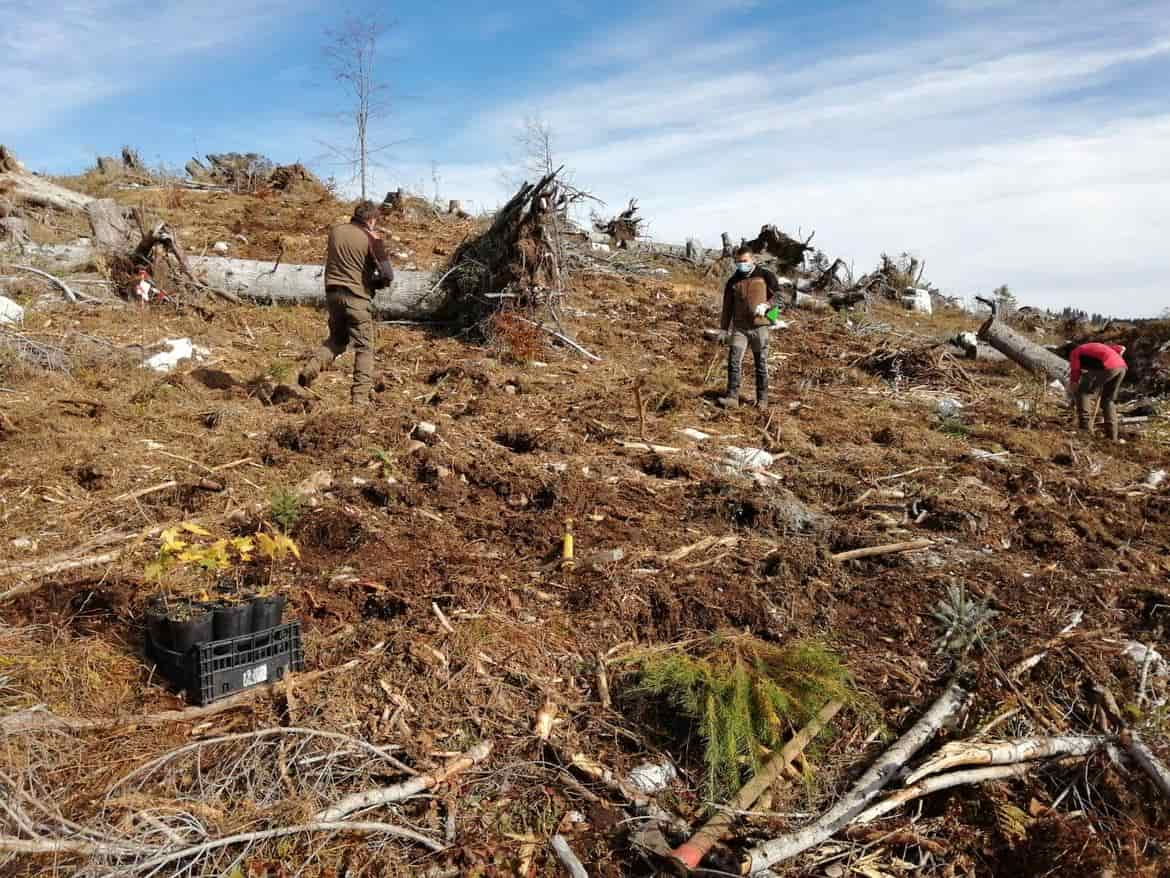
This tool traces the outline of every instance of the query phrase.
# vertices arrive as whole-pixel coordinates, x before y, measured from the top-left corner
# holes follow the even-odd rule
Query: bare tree
[[[370,125],[389,112],[388,85],[378,77],[379,41],[387,34],[388,27],[372,17],[353,16],[346,19],[339,28],[328,30],[325,54],[332,76],[347,89],[351,103],[341,116],[354,125],[353,143],[346,148],[328,145],[329,150],[351,168],[353,179],[359,180],[362,200],[367,197],[368,174],[372,155],[387,148],[389,144],[375,147],[370,144]]]

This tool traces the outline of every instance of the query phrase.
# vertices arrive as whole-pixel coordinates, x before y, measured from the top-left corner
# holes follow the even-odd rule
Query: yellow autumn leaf
[[[200,536],[209,537],[214,536],[211,532],[194,522],[184,522],[181,526],[181,528],[189,533]]]

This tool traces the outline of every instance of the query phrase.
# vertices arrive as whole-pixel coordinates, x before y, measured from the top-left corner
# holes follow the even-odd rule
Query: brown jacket
[[[725,330],[733,327],[737,329],[750,329],[770,324],[765,316],[754,314],[759,305],[768,303],[769,299],[768,283],[764,277],[752,275],[741,279],[732,278],[725,288],[720,327]]]
[[[371,270],[377,265],[385,278],[385,286],[394,277],[380,242],[371,236],[363,226],[351,221],[331,227],[328,240],[325,273],[325,287],[341,287],[362,298],[371,299],[375,290],[371,281]]]

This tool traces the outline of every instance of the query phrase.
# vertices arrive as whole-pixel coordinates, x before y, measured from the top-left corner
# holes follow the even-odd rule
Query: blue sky
[[[1026,303],[1139,315],[1161,312],[1170,300],[1170,2],[947,0],[806,4],[733,0],[629,2],[393,3],[347,6],[310,0],[209,0],[200,4],[114,0],[0,0],[0,81],[14,86],[0,101],[0,137],[35,169],[75,171],[131,142],[149,162],[180,165],[193,154],[233,150],[262,152],[279,161],[304,160],[330,175],[322,142],[345,141],[341,97],[322,65],[322,32],[349,9],[392,23],[383,54],[395,110],[375,131],[375,141],[396,143],[374,171],[374,191],[404,186],[433,194],[432,163],[437,164],[440,195],[491,208],[507,196],[501,179],[517,158],[516,135],[526,117],[539,117],[552,127],[556,152],[577,180],[615,209],[637,195],[656,239],[681,241],[691,234],[713,245],[722,231],[751,236],[764,221],[816,233],[815,244],[867,271],[882,252],[915,251],[927,260],[927,276],[947,291],[968,296],[1007,282]]]

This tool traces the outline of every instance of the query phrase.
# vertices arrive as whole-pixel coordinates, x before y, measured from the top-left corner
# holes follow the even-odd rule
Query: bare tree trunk
[[[1062,358],[1028,339],[1008,326],[993,315],[979,330],[978,337],[1025,369],[1058,381],[1067,389],[1069,384],[1069,363]]]
[[[730,236],[727,232],[723,232],[721,236],[722,244],[722,249],[721,258],[730,258],[732,255],[732,251],[733,247]]]
[[[94,198],[57,185],[41,177],[19,171],[0,173],[0,189],[11,188],[11,196],[17,200],[62,211],[83,210]]]

